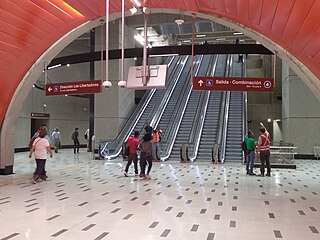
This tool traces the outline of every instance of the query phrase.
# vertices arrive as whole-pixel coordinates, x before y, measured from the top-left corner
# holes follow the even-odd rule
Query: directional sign
[[[274,80],[271,78],[251,78],[231,77],[193,77],[193,90],[205,90],[228,91],[246,91],[267,92],[272,92],[274,88]]]
[[[94,80],[92,81],[88,81],[72,82],[58,83],[50,84],[46,84],[46,96],[61,95],[72,95],[85,94],[100,93],[101,91],[101,80]]]

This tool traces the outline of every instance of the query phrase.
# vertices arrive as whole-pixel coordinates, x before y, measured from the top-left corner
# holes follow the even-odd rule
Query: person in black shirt
[[[74,154],[79,153],[79,147],[80,145],[78,137],[79,137],[79,128],[75,128],[75,131],[73,132],[71,137],[74,143]]]
[[[152,136],[153,128],[151,127],[149,122],[146,122],[146,125],[144,129],[145,131],[145,137],[146,141],[148,141],[152,140]]]

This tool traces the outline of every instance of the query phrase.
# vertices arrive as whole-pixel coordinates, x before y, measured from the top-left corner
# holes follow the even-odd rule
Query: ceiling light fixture
[[[195,36],[198,38],[206,37],[208,35],[204,34],[200,34]]]
[[[180,25],[184,23],[184,20],[182,19],[176,19],[175,22],[177,25]]]
[[[56,64],[58,65],[55,65],[48,67],[48,70],[56,68],[61,67],[61,64]]]
[[[137,11],[137,8],[136,7],[132,7],[131,9],[130,7],[130,11],[133,16]]]

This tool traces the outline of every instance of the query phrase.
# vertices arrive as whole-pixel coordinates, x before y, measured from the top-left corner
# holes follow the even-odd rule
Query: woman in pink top
[[[47,157],[47,153],[49,153],[51,158],[52,158],[52,153],[49,142],[45,137],[47,134],[47,128],[43,126],[40,129],[39,136],[34,140],[31,150],[30,148],[29,158],[33,157],[32,156],[33,151],[34,152],[36,163],[36,169],[33,176],[32,181],[35,185],[39,179],[46,180],[47,176],[46,175],[45,166]]]

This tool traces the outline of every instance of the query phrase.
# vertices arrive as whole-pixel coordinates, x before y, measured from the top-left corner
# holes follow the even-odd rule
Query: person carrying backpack
[[[246,168],[247,174],[252,175],[256,175],[253,171],[254,164],[255,158],[255,147],[256,149],[255,141],[253,137],[254,135],[252,131],[250,129],[247,136],[245,136],[246,152],[247,160],[246,164]]]

